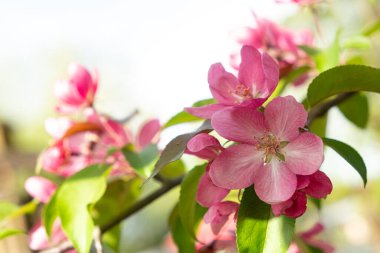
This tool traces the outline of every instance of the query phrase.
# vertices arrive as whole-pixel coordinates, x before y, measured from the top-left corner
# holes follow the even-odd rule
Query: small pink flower
[[[57,188],[57,187],[54,183],[47,179],[39,176],[34,176],[29,178],[28,178],[25,183],[25,188],[29,195],[30,195],[34,198],[43,203],[47,203],[55,192]]]
[[[135,145],[136,149],[141,151],[142,150],[150,144],[154,144],[158,142],[161,129],[161,125],[158,119],[151,119],[143,124],[139,130],[136,136]]]
[[[308,176],[297,175],[297,189],[293,196],[289,199],[283,202],[276,204],[272,205],[272,210],[275,216],[283,214],[289,217],[296,218],[304,214],[306,210],[307,200],[307,195],[319,199],[325,197],[332,192],[333,187],[331,182],[327,175],[321,171],[317,171],[313,174]]]
[[[300,132],[300,128],[304,127],[307,117],[307,113],[302,104],[298,103],[292,96],[277,97],[266,106],[264,113],[251,108],[239,107],[228,108],[213,115],[212,120],[212,126],[224,138],[239,143],[226,148],[211,164],[209,174],[214,184],[219,187],[227,189],[242,189],[254,185],[255,190],[260,199],[270,204],[276,204],[287,200],[292,197],[297,188],[297,175],[311,175],[318,170],[323,160],[323,143],[319,137],[309,132]]]
[[[231,215],[236,213],[240,205],[236,203],[231,201],[225,201],[214,205],[209,208],[204,217],[204,222],[211,225],[212,230],[215,235],[217,235],[228,220],[228,219]]]
[[[34,225],[29,233],[29,247],[33,250],[37,251],[46,249],[58,244],[63,241],[67,239],[67,238],[63,232],[59,219],[57,219],[54,223],[51,236],[50,239],[46,233],[45,229],[42,225],[40,221],[38,222]],[[75,253],[75,251],[71,251],[69,252]]]
[[[209,161],[206,171],[202,176],[200,180],[198,185],[197,198],[198,203],[205,207],[209,207],[213,205],[217,204],[222,201],[224,197],[226,197],[230,190],[221,188],[215,185],[211,180],[209,173],[209,167],[212,162],[224,149],[216,138],[210,135],[204,133],[200,133],[192,138],[188,143],[186,153],[194,155],[202,159],[205,159]]]
[[[247,27],[234,31],[233,36],[239,44],[251,46],[268,53],[272,57],[277,60],[280,70],[280,78],[284,77],[293,70],[303,66],[313,66],[313,61],[306,53],[297,47],[301,45],[313,46],[313,37],[311,32],[306,30],[298,32],[293,32],[280,27],[276,24],[266,19],[259,18],[255,17],[257,24],[255,28]],[[231,56],[231,66],[238,66],[240,59],[236,53]],[[300,77],[293,83],[300,84],[306,80],[308,76],[305,74]]]
[[[87,69],[82,66],[78,64],[71,64],[69,67],[69,79],[67,80],[58,82],[55,87],[55,94],[59,100],[59,104],[57,107],[57,111],[64,113],[72,113],[80,109],[84,108],[88,106],[92,106],[96,92],[98,84],[98,79],[97,75],[91,76]]]
[[[326,242],[316,238],[314,238],[324,230],[324,226],[320,223],[316,223],[314,226],[307,231],[298,234],[298,236],[302,239],[309,245],[316,248],[321,250],[321,252],[326,253],[333,253],[334,251],[334,247],[330,244]],[[288,253],[303,253],[293,241],[290,246],[287,252]]]
[[[310,5],[315,3],[319,0],[276,0],[276,2],[281,3],[292,3],[302,5]]]
[[[226,71],[220,63],[213,64],[210,68],[208,75],[208,81],[210,90],[217,103],[200,107],[185,108],[186,111],[198,117],[205,118],[210,118],[216,112],[225,108],[238,105],[249,106],[257,108],[264,103],[266,99],[270,96],[278,84],[279,76],[279,71],[278,66],[274,60],[268,55],[265,53],[261,53],[253,47],[247,46],[243,46],[241,50],[241,64],[240,62],[238,77]]]

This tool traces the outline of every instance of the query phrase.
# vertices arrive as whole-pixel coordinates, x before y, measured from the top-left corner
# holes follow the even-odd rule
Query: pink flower
[[[63,232],[59,219],[57,219],[54,223],[51,236],[50,239],[46,233],[45,229],[42,225],[40,221],[38,222],[34,225],[29,233],[29,247],[33,250],[37,251],[46,249],[58,244],[63,241],[67,239],[67,238]],[[75,253],[75,251],[70,251],[71,253]]]
[[[25,183],[25,188],[29,195],[30,195],[34,198],[43,203],[47,203],[55,192],[57,188],[57,187],[54,183],[47,179],[39,176],[34,176],[29,178],[28,178]]]
[[[158,142],[161,129],[161,125],[158,119],[151,119],[143,124],[136,135],[135,144],[136,149],[141,151],[150,144],[154,144]]]
[[[309,245],[313,247],[321,250],[321,252],[326,253],[333,253],[334,251],[334,247],[328,243],[321,240],[314,238],[324,230],[324,226],[320,223],[316,223],[314,226],[307,231],[298,234],[298,236],[302,239]],[[287,252],[288,253],[302,253],[302,252],[295,243],[292,243],[289,248]]]
[[[186,153],[194,155],[202,159],[205,159],[209,161],[206,171],[202,176],[200,180],[198,185],[197,198],[197,202],[201,205],[205,207],[209,207],[218,203],[222,201],[224,197],[226,197],[230,190],[221,188],[215,185],[211,180],[209,173],[209,169],[212,162],[224,149],[216,138],[210,135],[204,133],[200,133],[192,138],[188,143]]]
[[[214,205],[209,208],[204,217],[204,222],[211,225],[211,228],[214,234],[216,235],[220,232],[222,228],[226,223],[231,214],[236,214],[239,207],[239,204],[236,203],[231,201],[225,201]]]
[[[72,113],[80,109],[90,106],[92,106],[96,92],[98,84],[98,79],[97,75],[91,76],[87,69],[80,65],[74,63],[69,66],[69,79],[67,80],[58,82],[55,87],[55,95],[59,100],[59,104],[56,109],[60,112],[65,113]]]
[[[257,108],[264,103],[266,99],[270,96],[276,87],[279,79],[279,71],[278,66],[272,58],[265,53],[261,53],[253,47],[247,46],[243,46],[241,50],[241,57],[242,59],[239,67],[238,78],[226,71],[220,63],[213,64],[210,68],[208,75],[208,81],[210,90],[217,103],[200,107],[185,108],[186,111],[198,117],[205,118],[210,118],[216,112],[225,108],[238,105],[246,106],[250,106],[253,108]]]
[[[331,182],[327,175],[321,171],[317,171],[313,174],[308,176],[297,175],[297,189],[293,196],[289,199],[283,202],[276,204],[272,205],[272,210],[275,216],[283,214],[289,217],[296,218],[302,215],[306,210],[307,199],[307,195],[319,199],[324,198],[331,193],[333,187]]]
[[[225,149],[211,164],[209,174],[214,184],[219,187],[229,189],[241,189],[246,188],[254,184],[255,191],[260,199],[270,204],[276,204],[287,200],[292,197],[297,188],[297,175],[311,175],[318,170],[323,160],[323,143],[319,137],[309,132],[300,132],[300,128],[304,127],[307,117],[307,113],[302,104],[298,103],[292,96],[277,97],[266,106],[264,113],[251,108],[239,107],[228,108],[213,115],[212,120],[212,126],[224,138],[238,143]]]
[[[293,70],[303,66],[313,66],[313,60],[297,46],[302,45],[313,46],[313,37],[311,31],[292,32],[278,26],[274,23],[266,19],[263,19],[255,17],[257,24],[255,28],[247,27],[234,31],[233,36],[239,44],[251,46],[266,52],[271,56],[276,59],[279,64],[280,72],[280,78],[284,77]],[[231,62],[232,66],[237,66],[240,60],[237,54],[233,54],[231,57]],[[307,75],[303,75],[294,82],[296,84],[300,84],[307,79]]]
[[[292,3],[302,5],[308,5],[316,3],[319,0],[276,0],[276,2],[281,3]]]

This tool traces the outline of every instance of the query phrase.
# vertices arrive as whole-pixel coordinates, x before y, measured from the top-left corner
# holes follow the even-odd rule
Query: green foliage
[[[369,110],[368,99],[366,95],[362,93],[357,93],[352,96],[338,105],[338,107],[345,117],[353,123],[360,128],[365,128],[367,125],[369,117]]]
[[[159,159],[155,165],[154,170],[150,177],[146,180],[149,180],[159,173],[164,166],[180,159],[186,149],[188,143],[190,139],[199,133],[204,132],[208,132],[212,131],[212,128],[210,120],[206,120],[198,129],[192,132],[180,135],[171,140],[163,150]]]
[[[18,210],[18,206],[12,203],[3,201],[1,202],[0,203],[0,221],[2,221],[13,214]]]
[[[159,173],[159,175],[160,175],[166,179],[173,179],[183,175],[186,171],[186,167],[183,161],[181,160],[177,160],[164,166]]]
[[[73,244],[76,250],[80,253],[88,253],[91,245],[94,228],[94,223],[88,210],[101,198],[105,191],[107,184],[106,179],[111,167],[107,165],[92,165],[80,171],[63,182],[49,203],[45,208],[44,213],[44,222],[47,232],[50,234],[54,221],[58,216],[61,220],[62,226],[65,233]]]
[[[347,49],[361,49],[359,50],[367,49],[371,48],[371,43],[368,37],[367,37],[359,35],[357,36],[356,36],[345,39],[342,46]]]
[[[320,52],[313,57],[315,61],[317,69],[321,72],[339,65],[340,53],[340,42],[339,38],[340,34],[340,31],[338,31],[335,36],[334,40],[329,47]]]
[[[310,106],[313,106],[325,99],[338,94],[347,92],[366,91],[375,92],[380,93],[380,69],[359,65],[346,65],[344,66],[339,66],[328,70],[322,73],[313,80],[308,89],[307,97]]]
[[[310,131],[321,137],[325,137],[326,135],[327,123],[328,117],[328,113],[327,113],[322,116],[317,118],[313,121],[309,127]]]
[[[238,214],[237,227],[237,242],[239,253],[286,253],[293,237],[294,231],[295,220],[285,216],[275,217],[273,216],[270,205],[263,202],[257,197],[252,187],[245,189],[242,199]]]
[[[363,181],[365,186],[367,182],[367,171],[366,166],[362,158],[358,152],[350,146],[342,142],[333,139],[323,138],[323,140],[324,144],[328,146],[334,150],[343,158],[358,172],[361,177]]]
[[[206,164],[194,167],[185,177],[181,185],[180,195],[178,207],[179,209],[179,215],[183,226],[185,230],[192,238],[196,238],[195,234],[194,229],[197,223],[197,214],[198,212],[202,213],[202,209],[205,213],[206,209],[198,205],[196,201],[196,194],[198,190],[198,184],[201,177],[205,172]]]
[[[25,234],[25,232],[21,230],[13,229],[2,229],[4,230],[0,230],[0,240],[4,239],[10,236],[22,234]]]
[[[195,242],[193,238],[191,238],[185,229],[180,218],[179,214],[179,210],[178,203],[174,208],[170,216],[169,220],[169,224],[171,233],[173,240],[177,246],[178,250],[178,252],[185,253],[195,253]]]
[[[133,145],[128,145],[122,149],[123,154],[126,159],[132,167],[140,176],[145,177],[149,174],[153,166],[153,162],[158,158],[159,152],[157,145],[153,144],[149,144],[145,149],[140,152],[136,151]]]
[[[200,121],[204,119],[199,118],[188,113],[184,111],[182,111],[174,116],[168,120],[163,127],[163,129],[179,124],[193,122]],[[216,102],[215,99],[211,98],[212,99],[207,99],[201,100],[193,104],[192,107],[199,107],[215,103]]]

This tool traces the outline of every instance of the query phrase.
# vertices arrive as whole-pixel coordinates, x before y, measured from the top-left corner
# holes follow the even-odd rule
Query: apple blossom
[[[39,176],[32,176],[27,179],[25,183],[25,188],[29,195],[43,203],[47,203],[55,192],[57,188],[57,187],[54,183],[47,179]]]
[[[90,106],[92,106],[96,92],[98,84],[98,78],[96,74],[92,76],[87,69],[80,65],[75,63],[74,63],[69,66],[69,78],[70,79],[58,82],[55,87],[55,96],[59,99],[59,103],[56,108],[58,112],[67,113],[72,113],[80,109]]]
[[[302,104],[298,103],[292,96],[277,97],[268,104],[263,113],[255,109],[243,107],[231,107],[214,114],[211,121],[214,128],[220,135],[227,139],[238,143],[225,149],[211,164],[209,174],[214,184],[219,187],[229,189],[241,189],[246,188],[254,184],[255,191],[260,199],[270,204],[276,204],[287,200],[292,197],[297,188],[297,175],[311,175],[318,170],[323,160],[323,143],[319,137],[309,132],[300,132],[300,128],[304,128],[307,118],[307,113]]]
[[[208,81],[210,90],[217,103],[200,107],[185,108],[186,111],[198,117],[209,119],[214,113],[225,108],[238,105],[246,106],[250,106],[253,108],[257,108],[263,104],[268,97],[272,94],[278,83],[279,77],[278,66],[274,60],[268,55],[265,53],[261,53],[253,47],[247,46],[243,46],[241,50],[241,62],[239,67],[238,78],[225,70],[221,63],[213,64],[210,68],[208,74]]]

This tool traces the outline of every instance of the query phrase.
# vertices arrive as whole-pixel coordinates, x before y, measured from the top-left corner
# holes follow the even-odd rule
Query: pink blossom
[[[227,221],[230,215],[236,213],[240,205],[236,203],[231,201],[225,201],[214,205],[209,208],[204,217],[204,221],[206,224],[210,224],[213,232],[216,236],[218,234]]]
[[[215,185],[211,180],[209,173],[209,169],[212,162],[224,149],[220,144],[218,140],[214,137],[205,133],[200,133],[192,138],[188,143],[186,153],[194,155],[202,159],[205,159],[209,161],[206,171],[202,176],[200,180],[198,185],[197,198],[198,203],[205,207],[209,207],[218,203],[223,200],[224,197],[226,197],[230,190],[221,188]]]
[[[309,132],[300,132],[300,128],[304,127],[307,117],[307,113],[302,104],[298,103],[292,96],[277,97],[267,105],[264,112],[244,107],[234,107],[225,109],[213,115],[212,126],[222,137],[238,143],[224,150],[211,164],[209,174],[214,184],[219,187],[227,189],[241,189],[246,188],[254,184],[255,191],[260,199],[270,204],[276,204],[287,200],[292,197],[297,188],[297,175],[311,175],[318,170],[323,160],[323,143],[319,137]]]
[[[302,5],[308,5],[316,3],[319,0],[276,0],[276,2],[281,3],[292,3]]]
[[[69,78],[70,79],[58,82],[55,87],[55,95],[59,100],[59,104],[56,109],[60,112],[65,113],[72,113],[80,109],[90,106],[92,106],[96,92],[98,84],[98,78],[96,74],[92,76],[87,69],[82,66],[74,63],[69,66]]]
[[[307,195],[319,199],[324,198],[331,193],[333,187],[331,182],[327,175],[321,171],[317,171],[311,175],[305,176],[297,175],[297,189],[291,198],[283,202],[276,204],[272,205],[272,209],[273,213],[277,216],[283,214],[289,217],[296,218],[302,215],[306,210],[307,199]]]
[[[243,46],[241,50],[241,62],[239,67],[238,78],[225,70],[221,63],[214,64],[210,67],[208,75],[208,81],[210,90],[217,103],[200,107],[185,108],[186,111],[198,117],[205,118],[210,118],[216,112],[225,108],[238,105],[249,106],[253,108],[257,108],[264,103],[266,99],[270,96],[278,84],[279,76],[279,71],[278,66],[272,58],[265,53],[261,53],[253,47],[247,46]]]
[[[299,237],[303,240],[309,245],[316,248],[321,250],[321,252],[326,253],[333,253],[334,251],[334,247],[328,243],[319,239],[315,238],[318,234],[319,234],[324,231],[324,227],[321,223],[316,223],[314,226],[307,231],[298,234]],[[288,253],[302,253],[302,252],[294,242],[292,242],[287,252]]]
[[[45,229],[42,225],[40,221],[38,222],[34,225],[29,233],[29,247],[33,250],[43,250],[51,247],[60,243],[67,239],[67,238],[63,232],[59,219],[57,219],[54,223],[51,236],[50,239],[46,233]],[[75,251],[70,251],[71,253],[75,253]]]
[[[143,124],[136,135],[135,144],[136,149],[141,151],[142,150],[150,144],[154,144],[158,142],[161,129],[161,125],[158,119],[151,119]]]
[[[39,176],[35,176],[28,178],[25,183],[25,188],[29,195],[30,195],[34,198],[43,203],[47,203],[55,192],[57,187],[54,183],[47,179]]]
[[[247,27],[239,29],[233,32],[233,36],[239,44],[251,46],[268,53],[271,56],[276,59],[279,64],[280,72],[280,78],[284,77],[292,71],[302,66],[308,66],[313,67],[313,61],[306,53],[297,47],[301,45],[313,46],[313,37],[311,32],[307,30],[298,32],[293,32],[280,27],[274,23],[266,19],[258,18],[255,15],[255,19],[257,24],[255,28]],[[231,64],[234,66],[238,66],[240,59],[236,53],[231,56]],[[300,84],[307,79],[307,75],[303,75],[294,82],[296,84]]]

